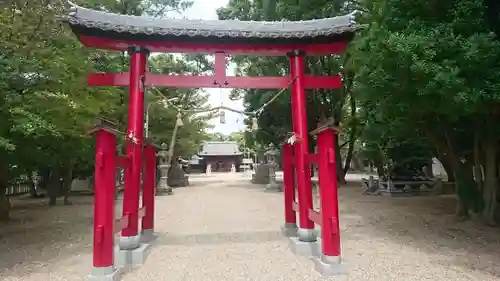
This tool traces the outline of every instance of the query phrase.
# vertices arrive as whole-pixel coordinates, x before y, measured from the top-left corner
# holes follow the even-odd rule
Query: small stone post
[[[171,195],[174,193],[173,192],[172,188],[168,186],[167,182],[168,176],[168,172],[170,168],[170,164],[167,159],[168,155],[167,144],[163,143],[162,143],[160,147],[160,151],[156,155],[159,156],[159,161],[158,168],[160,172],[160,180],[157,186],[157,190],[156,195]]]

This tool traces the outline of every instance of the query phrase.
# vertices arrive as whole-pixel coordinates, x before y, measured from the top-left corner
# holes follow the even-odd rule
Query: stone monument
[[[266,164],[268,171],[268,182],[266,186],[266,190],[271,191],[282,191],[282,187],[281,185],[276,183],[276,171],[278,167],[277,163],[277,157],[279,154],[279,152],[273,148],[269,149],[271,150],[266,151],[265,155],[266,159]]]
[[[168,173],[167,183],[169,187],[184,187],[189,186],[189,183],[188,176],[186,176],[181,164],[179,163],[177,159],[175,159],[172,163],[171,167]]]
[[[281,191],[281,185],[276,184],[276,170],[278,166],[276,163],[276,159],[279,154],[277,150],[272,147],[264,153],[265,161],[255,165],[255,172],[252,176],[251,182],[255,184],[266,184],[266,190]]]
[[[162,143],[160,147],[160,151],[156,154],[159,158],[159,162],[158,167],[160,175],[160,179],[156,190],[156,195],[161,195],[165,194],[168,195],[172,195],[173,193],[172,189],[168,184],[168,172],[170,168],[170,164],[168,162],[168,155],[167,144],[163,143]]]
[[[269,170],[266,164],[262,162],[261,163],[255,164],[254,165],[254,172],[252,175],[251,183],[256,184],[268,184],[269,182]]]

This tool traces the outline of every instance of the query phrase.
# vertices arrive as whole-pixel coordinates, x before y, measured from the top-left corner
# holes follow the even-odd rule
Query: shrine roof
[[[238,155],[242,155],[238,147],[237,142],[231,141],[208,141],[203,144],[203,148],[202,150],[198,155],[202,157],[203,156],[225,156]]]
[[[137,42],[158,42],[173,41],[193,43],[205,43],[210,42],[223,43],[281,45],[286,44],[298,44],[327,43],[350,40],[355,32],[359,27],[353,20],[353,14],[329,18],[303,21],[250,21],[228,20],[209,20],[175,19],[165,18],[159,19],[141,16],[122,15],[93,10],[73,5],[69,13],[64,19],[78,36],[91,36],[103,38],[111,38],[117,40],[133,40]]]

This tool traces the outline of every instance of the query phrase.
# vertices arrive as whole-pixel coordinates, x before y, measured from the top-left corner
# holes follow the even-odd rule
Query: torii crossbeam
[[[215,75],[173,75],[150,73],[145,73],[144,87],[162,87],[185,88],[242,88],[265,89],[280,89],[288,87],[291,81],[289,76],[259,76],[255,77],[241,76],[226,76],[227,53],[218,51],[215,55],[214,71]],[[130,86],[130,72],[112,74],[104,73],[94,73],[89,75],[87,83],[91,86]],[[304,87],[307,89],[335,89],[341,87],[341,79],[339,75],[331,76],[314,76],[306,75],[304,78]]]

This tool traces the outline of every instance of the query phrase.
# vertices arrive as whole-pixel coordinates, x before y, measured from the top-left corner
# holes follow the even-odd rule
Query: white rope
[[[288,88],[296,79],[295,77],[289,81],[285,88],[281,89],[278,93],[258,109],[250,112],[238,110],[233,108],[228,107],[223,105],[221,100],[221,105],[217,107],[213,107],[208,109],[198,110],[189,110],[183,109],[177,106],[166,97],[158,88],[154,87],[153,88],[160,96],[164,97],[167,104],[175,109],[180,112],[193,114],[200,113],[205,113],[223,110],[226,110],[240,114],[250,116],[256,116],[262,112],[267,106],[277,99],[280,95],[284,93]],[[221,91],[222,94],[222,87],[219,87]]]

